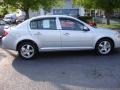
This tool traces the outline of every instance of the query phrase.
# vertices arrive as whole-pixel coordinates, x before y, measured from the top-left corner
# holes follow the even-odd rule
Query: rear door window
[[[57,29],[56,24],[56,19],[54,18],[46,18],[42,19],[39,19],[31,21],[30,25],[31,29],[35,29],[46,30],[56,30]]]

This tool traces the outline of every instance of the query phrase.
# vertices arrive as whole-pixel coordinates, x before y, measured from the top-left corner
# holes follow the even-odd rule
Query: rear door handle
[[[38,32],[33,35],[42,35],[40,34],[42,33]]]
[[[69,36],[71,34],[67,33],[64,33],[65,36]]]

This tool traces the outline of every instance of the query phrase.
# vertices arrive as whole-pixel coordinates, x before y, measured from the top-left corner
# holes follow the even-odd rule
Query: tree
[[[44,9],[48,9],[56,5],[57,2],[58,4],[59,0],[8,0],[4,0],[4,2],[14,7],[16,7],[16,8],[21,10],[25,12],[26,14],[26,19],[30,18],[29,17],[29,9],[34,10],[38,10],[40,7]],[[60,0],[61,1],[63,0]]]
[[[92,0],[73,0],[73,5],[76,6],[82,6],[88,9],[92,8],[92,4],[91,6],[92,2],[93,4]]]
[[[43,3],[40,4],[42,4],[42,8],[47,12],[49,12],[52,7],[59,7],[63,6],[64,2],[63,4],[64,0],[46,0],[46,4],[43,0]]]
[[[114,10],[115,9],[120,8],[120,0],[74,0],[74,4],[76,5],[80,5],[86,8],[90,8],[88,9],[92,8],[96,9],[100,9],[104,10],[106,18],[107,18],[107,23],[109,26],[110,22],[110,17],[112,13]]]
[[[2,1],[4,0],[1,0],[0,3],[0,13],[1,11],[0,15],[3,16],[8,13],[8,5],[4,2]]]

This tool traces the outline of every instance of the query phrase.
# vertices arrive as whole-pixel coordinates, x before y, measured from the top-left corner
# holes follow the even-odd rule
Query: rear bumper
[[[15,50],[16,50],[15,43],[12,41],[15,39],[9,38],[9,39],[5,37],[3,37],[2,40],[2,48],[6,49]]]

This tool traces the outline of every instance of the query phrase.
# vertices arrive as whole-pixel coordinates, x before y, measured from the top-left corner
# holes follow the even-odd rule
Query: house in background
[[[105,16],[105,15],[103,10],[96,10],[92,9],[94,10],[89,10],[82,7],[74,7],[73,4],[73,0],[64,0],[64,6],[61,8],[57,7],[59,8],[52,8],[49,13],[46,14],[57,15],[68,15],[76,17],[79,16],[90,16],[97,17],[101,17]],[[39,10],[35,12],[31,10],[30,9],[29,14],[30,18],[33,17],[41,15],[45,15],[46,13],[43,9],[39,9]],[[111,16],[119,17],[120,19],[120,10],[116,10],[116,12],[115,10]]]
[[[44,15],[45,13],[45,11],[44,10],[40,8],[38,11],[35,11],[29,10],[29,17],[31,18],[37,16]]]
[[[100,10],[88,10],[82,7],[74,7],[73,4],[73,0],[64,0],[64,6],[61,8],[57,7],[59,8],[52,8],[48,14],[55,15],[69,15],[74,17],[81,16],[94,16],[92,17],[100,16],[104,14],[104,12]],[[30,18],[33,17],[41,15],[44,15],[45,13],[46,12],[42,9],[40,9],[36,12],[35,12],[31,10],[30,9],[29,14]]]
[[[85,12],[84,8],[80,7],[74,7],[73,4],[72,0],[64,0],[65,4],[64,4],[63,8],[55,8],[51,9],[51,14],[56,15],[69,15],[75,17],[80,16],[84,16],[85,14]]]
[[[76,17],[76,16],[81,15],[79,16],[84,16],[85,15],[85,11],[84,8],[80,7],[73,7],[73,3],[72,0],[64,0],[64,4],[65,3],[63,7],[61,8],[53,8],[51,9],[49,14],[54,15],[68,15]],[[40,9],[36,12],[35,12],[31,10],[30,9],[29,14],[30,18],[33,17],[41,15],[44,15],[45,13],[46,12],[42,9]]]
[[[18,9],[16,13],[17,19],[17,21],[23,21],[24,20],[26,15],[25,12],[24,12],[19,9]]]

